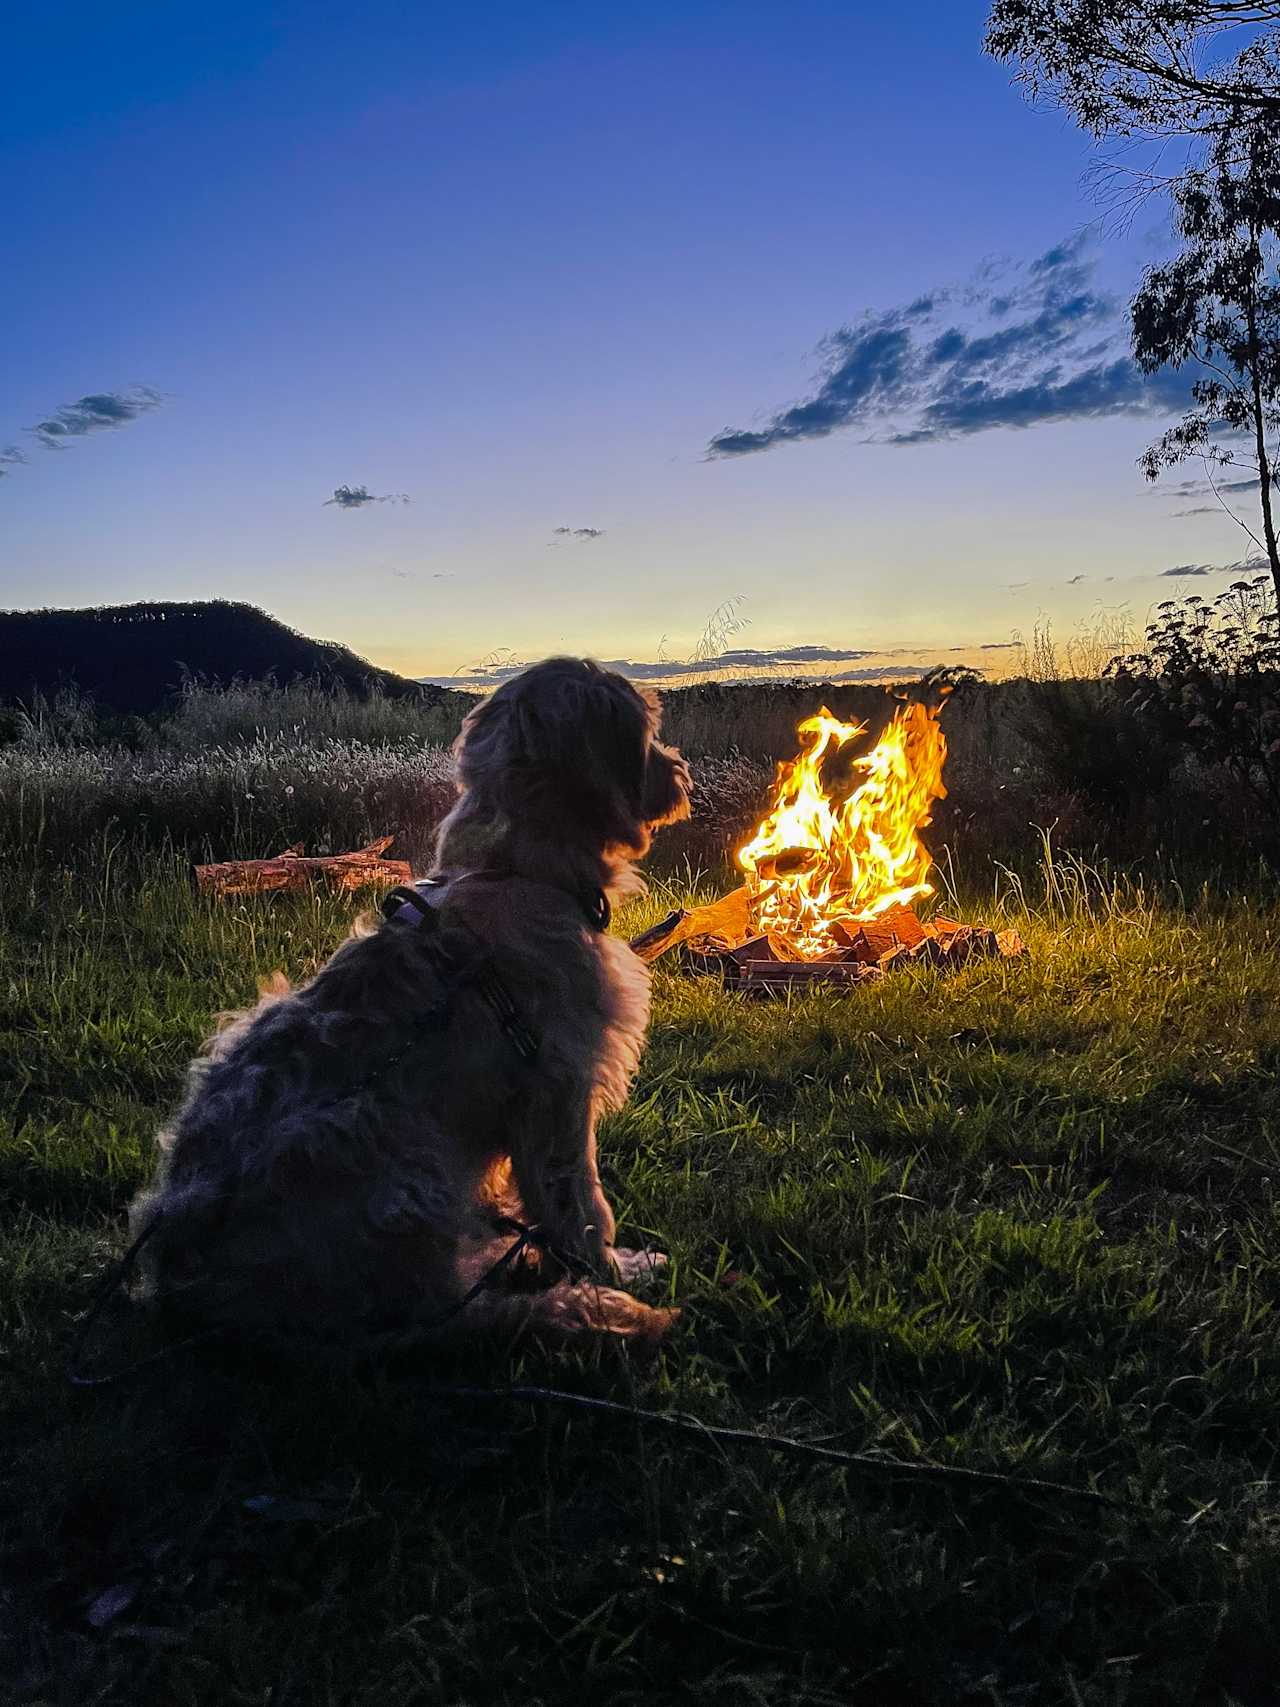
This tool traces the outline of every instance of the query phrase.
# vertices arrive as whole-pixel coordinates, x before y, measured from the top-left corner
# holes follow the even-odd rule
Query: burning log
[[[840,920],[832,929],[833,946],[818,956],[803,958],[788,952],[790,944],[770,933],[761,933],[751,924],[750,891],[744,886],[709,906],[678,910],[632,941],[631,947],[649,963],[677,947],[690,969],[722,973],[728,981],[750,994],[775,995],[790,990],[826,986],[849,987],[880,978],[891,967],[912,964],[956,968],[975,958],[1016,958],[1027,952],[1017,932],[963,923],[941,916],[925,923],[909,908],[897,906],[857,927]]]
[[[867,725],[841,721],[825,708],[798,725],[798,756],[778,765],[772,805],[749,841],[737,851],[737,862],[745,874],[753,925],[781,947],[781,959],[812,960],[849,945],[849,937],[934,891],[928,880],[932,858],[919,833],[929,823],[934,802],[947,794],[942,779],[947,747],[940,725],[941,706],[900,704],[875,746],[860,752]]]
[[[344,893],[379,884],[390,886],[411,881],[410,862],[381,858],[395,837],[387,835],[358,850],[338,855],[305,857],[302,845],[290,846],[274,858],[221,862],[195,866],[194,873],[198,891],[220,898],[306,890],[319,881]]]
[[[866,963],[878,963],[898,948],[916,949],[929,938],[927,929],[909,908],[899,905],[888,910],[877,918],[856,926],[845,920],[837,920],[832,926],[831,933],[836,942],[843,945],[853,959]]]
[[[707,945],[706,951],[713,951],[715,946],[725,948],[743,941],[750,932],[750,899],[746,888],[741,888],[710,905],[688,909],[678,909],[649,930],[632,939],[631,947],[646,963],[681,943]]]
[[[646,962],[678,947],[688,965],[719,972],[744,990],[766,995],[821,985],[851,986],[881,977],[889,967],[912,963],[954,968],[977,956],[1013,957],[1026,951],[1016,933],[939,918],[922,922],[909,903],[934,893],[928,878],[933,860],[919,833],[929,822],[933,803],[945,795],[942,777],[947,745],[939,724],[940,706],[900,705],[876,746],[856,757],[866,726],[838,720],[825,708],[799,725],[800,753],[778,767],[771,808],[736,857],[747,883],[711,905],[677,910],[631,943]]]

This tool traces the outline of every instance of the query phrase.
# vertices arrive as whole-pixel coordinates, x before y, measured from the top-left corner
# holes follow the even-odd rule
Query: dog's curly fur
[[[366,918],[311,981],[294,991],[281,979],[218,1033],[191,1069],[184,1105],[161,1139],[157,1180],[132,1206],[148,1297],[235,1332],[292,1336],[305,1328],[354,1341],[376,1324],[455,1334],[491,1328],[657,1339],[673,1318],[612,1285],[586,1283],[528,1259],[459,1310],[459,1302],[511,1243],[494,1232],[495,1213],[533,1222],[564,1261],[604,1282],[636,1271],[635,1253],[613,1251],[614,1219],[597,1177],[595,1127],[601,1112],[622,1106],[638,1063],[648,1018],[648,971],[624,943],[592,928],[583,899],[602,891],[614,901],[642,887],[631,862],[646,853],[653,828],[687,816],[690,784],[683,759],[658,741],[657,701],[592,662],[558,657],[511,679],[469,714],[457,745],[460,798],[439,831],[433,875],[448,885],[433,929]],[[442,980],[429,941],[467,963],[484,956],[541,1046],[534,1062],[524,1060],[473,983]]]

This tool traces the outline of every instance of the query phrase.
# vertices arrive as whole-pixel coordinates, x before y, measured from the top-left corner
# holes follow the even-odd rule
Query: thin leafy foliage
[[[1199,136],[1227,131],[1248,118],[1280,118],[1280,56],[1277,49],[1280,6],[1275,0],[994,0],[987,22],[985,47],[996,59],[1014,66],[1017,80],[1033,100],[1059,106],[1092,134],[1128,137]]]
[[[1236,582],[1211,602],[1198,597],[1164,603],[1147,632],[1145,649],[1117,657],[1110,672],[1130,712],[1159,738],[1176,743],[1210,765],[1223,767],[1263,807],[1275,830],[1280,833],[1280,623],[1275,596],[1267,578]]]
[[[1214,138],[1204,166],[1186,172],[1172,184],[1173,219],[1185,245],[1174,258],[1148,270],[1132,305],[1133,347],[1139,366],[1146,372],[1191,365],[1193,407],[1146,451],[1140,463],[1149,480],[1193,455],[1202,459],[1211,489],[1252,540],[1280,593],[1280,556],[1272,500],[1276,479],[1275,436],[1280,427],[1280,275],[1277,270],[1280,217],[1280,119]],[[1250,471],[1259,500],[1260,535],[1227,505],[1213,474],[1243,469]]]

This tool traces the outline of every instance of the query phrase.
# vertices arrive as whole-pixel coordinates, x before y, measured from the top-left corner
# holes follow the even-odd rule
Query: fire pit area
[[[936,916],[926,923],[913,908],[935,892],[928,878],[933,861],[919,834],[929,823],[934,801],[943,797],[946,741],[939,722],[945,701],[932,706],[917,702],[900,705],[878,743],[866,747],[867,725],[842,722],[824,708],[799,725],[800,753],[779,765],[771,805],[751,838],[735,854],[746,883],[712,905],[678,910],[633,940],[630,946],[648,962],[677,947],[689,969],[718,972],[748,992],[764,995],[817,986],[850,986],[882,977],[889,968],[912,963],[954,968],[976,957],[1014,957],[1026,952],[1018,934]]]
[[[690,971],[715,972],[753,994],[769,995],[819,985],[852,985],[879,978],[892,967],[914,963],[953,969],[977,957],[1016,957],[1026,952],[1017,931],[960,923],[940,915],[925,923],[909,908],[898,907],[854,929],[840,923],[833,932],[837,945],[819,957],[805,960],[781,959],[769,937],[752,934],[748,891],[742,887],[709,906],[678,910],[633,940],[630,946],[648,962],[677,947],[685,965]]]

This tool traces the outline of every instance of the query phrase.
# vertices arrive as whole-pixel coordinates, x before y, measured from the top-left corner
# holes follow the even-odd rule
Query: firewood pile
[[[748,993],[767,996],[817,986],[851,986],[881,978],[890,968],[912,964],[954,968],[977,958],[1014,958],[1027,952],[1017,932],[961,923],[941,916],[924,923],[909,907],[893,907],[867,923],[832,922],[831,934],[838,946],[818,958],[798,960],[767,935],[753,934],[748,889],[742,887],[709,906],[678,910],[630,942],[633,949],[647,963],[676,948],[689,970],[717,972]]]
[[[198,891],[221,899],[270,893],[303,891],[319,885],[344,893],[375,885],[390,886],[411,882],[410,862],[382,858],[395,837],[385,836],[355,851],[329,856],[306,856],[300,843],[269,859],[242,860],[196,865],[194,873]]]

